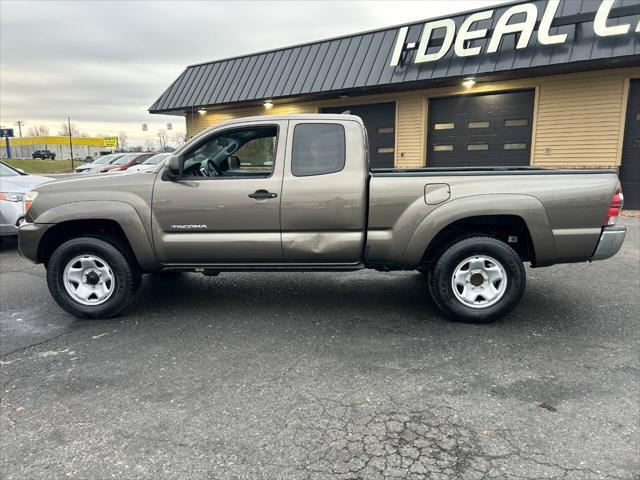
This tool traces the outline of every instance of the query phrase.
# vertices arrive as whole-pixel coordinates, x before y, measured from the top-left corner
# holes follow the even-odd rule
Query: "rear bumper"
[[[607,259],[615,255],[623,245],[626,234],[626,227],[622,225],[611,225],[603,228],[600,238],[595,251],[590,260],[592,261],[597,260],[602,260]]]

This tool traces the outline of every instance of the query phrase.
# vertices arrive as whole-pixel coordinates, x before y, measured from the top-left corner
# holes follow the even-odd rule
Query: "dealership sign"
[[[500,16],[490,37],[488,37],[488,29],[474,28],[476,22],[493,19],[494,10],[487,10],[474,13],[468,16],[456,32],[456,25],[453,19],[449,18],[431,21],[424,24],[420,41],[408,43],[406,41],[409,27],[403,27],[399,29],[391,60],[390,66],[396,66],[403,63],[403,57],[406,52],[417,49],[414,63],[422,63],[440,60],[453,48],[456,57],[471,57],[485,53],[489,54],[497,52],[503,37],[510,34],[520,34],[514,49],[520,50],[528,47],[536,25],[538,14],[538,7],[533,3],[524,3],[511,6]],[[618,25],[610,25],[608,21],[614,0],[602,0],[595,16],[593,24],[594,32],[597,37],[608,37],[626,35],[633,29],[636,33],[640,32],[640,22],[636,25],[622,23]],[[547,4],[537,31],[538,42],[542,45],[553,45],[566,43],[567,34],[551,34],[550,30],[561,0],[548,0]],[[432,40],[433,32],[444,32],[442,43],[436,51],[429,51],[429,47],[434,47]],[[489,38],[484,52],[481,46],[472,46],[472,41]],[[524,15],[524,20],[510,23],[513,17]]]

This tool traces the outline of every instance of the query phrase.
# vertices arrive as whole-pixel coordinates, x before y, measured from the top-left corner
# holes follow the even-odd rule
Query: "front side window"
[[[320,175],[338,172],[344,168],[345,162],[345,134],[343,126],[338,124],[299,124],[294,128],[291,171],[294,176],[307,176]]]
[[[276,155],[277,141],[277,127],[272,126],[241,129],[225,132],[210,138],[185,155],[183,166],[183,176],[190,177],[243,177],[264,178],[269,177],[273,173]]]

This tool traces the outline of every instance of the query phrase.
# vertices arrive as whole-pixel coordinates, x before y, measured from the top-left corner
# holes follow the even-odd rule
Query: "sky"
[[[171,121],[174,133],[185,130],[184,117],[152,115],[146,111],[187,65],[415,21],[493,5],[505,0],[333,1],[150,1],[22,1],[0,0],[0,126],[17,128],[16,121],[24,121],[23,136],[32,127],[45,124],[53,136],[69,115],[80,131],[90,135],[127,133],[130,145],[143,145]],[[150,125],[147,132],[142,131],[142,123]]]

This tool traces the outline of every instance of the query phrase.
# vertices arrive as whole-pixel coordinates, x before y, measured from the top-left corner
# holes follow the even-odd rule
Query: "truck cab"
[[[259,265],[336,266],[356,266],[362,263],[366,232],[368,168],[363,123],[358,117],[342,115],[325,115],[291,119],[274,117],[224,124],[201,135],[186,149],[170,159],[168,168],[154,184],[152,209],[154,238],[159,262],[173,267],[207,264],[212,267],[233,263]]]

